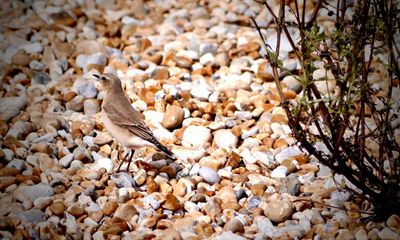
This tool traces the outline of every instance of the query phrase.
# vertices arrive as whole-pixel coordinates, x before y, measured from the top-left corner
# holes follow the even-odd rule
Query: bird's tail
[[[154,140],[153,144],[161,151],[165,153],[168,157],[169,158],[173,160],[176,160],[176,156],[166,147],[156,140]]]

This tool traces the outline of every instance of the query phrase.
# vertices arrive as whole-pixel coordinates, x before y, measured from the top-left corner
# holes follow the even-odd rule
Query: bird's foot
[[[121,161],[121,162],[116,171],[116,173],[120,172],[122,166],[124,162],[124,161],[128,160],[128,165],[125,170],[125,172],[129,173],[129,168],[132,161],[133,156],[135,151],[133,150],[129,150]]]

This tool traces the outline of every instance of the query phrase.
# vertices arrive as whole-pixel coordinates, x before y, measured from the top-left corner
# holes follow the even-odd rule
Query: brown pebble
[[[140,52],[143,52],[148,48],[152,46],[152,44],[150,40],[146,38],[142,38],[139,40]]]
[[[237,137],[240,137],[242,134],[242,130],[241,126],[237,125],[235,126],[231,129],[231,130],[233,134]]]
[[[230,231],[234,233],[240,232],[238,233],[244,233],[244,227],[242,223],[237,219],[232,219],[226,223],[223,228],[224,231]]]
[[[30,239],[31,234],[26,230],[24,229],[16,229],[13,236],[13,239],[17,240],[22,239]]]
[[[233,152],[232,152],[231,156],[228,159],[225,164],[225,166],[229,166],[233,169],[237,168],[238,167],[239,167],[240,162],[241,158],[237,153]]]
[[[164,208],[170,210],[174,211],[179,210],[183,208],[183,206],[176,197],[172,194],[167,194],[166,196],[166,200],[164,204],[163,205]]]
[[[221,204],[221,208],[225,210],[226,209],[232,209],[236,211],[239,211],[241,209],[241,205],[239,203],[230,201],[231,202],[224,202]]]
[[[157,224],[156,228],[159,229],[163,230],[172,228],[173,223],[171,221],[164,219],[162,219],[158,221]]]
[[[288,122],[287,116],[285,115],[279,114],[276,114],[272,115],[271,119],[271,123],[276,123],[287,124]]]
[[[294,90],[287,89],[289,90],[284,91],[284,95],[286,99],[295,99],[297,95],[296,92],[292,91]]]
[[[85,212],[84,208],[76,204],[74,205],[72,205],[68,210],[73,216],[78,217],[82,216]]]
[[[154,92],[150,91],[149,89],[143,88],[141,89],[139,89],[138,95],[140,98],[141,99],[146,102],[147,105],[152,106],[153,106],[155,102],[154,100],[155,96]]]
[[[172,179],[173,178],[175,178],[176,174],[176,169],[171,166],[165,166],[163,167],[158,171],[162,172],[167,173],[168,177]]]
[[[65,208],[64,204],[60,201],[56,201],[51,204],[49,208],[50,210],[54,215],[61,216],[64,214]]]
[[[302,164],[301,163],[300,168],[307,171],[311,171],[315,173],[319,171],[319,167],[317,165],[310,163],[304,163],[306,164]]]
[[[262,141],[263,145],[268,149],[269,149],[273,148],[275,140],[272,138],[266,137],[268,138],[264,138]]]
[[[119,218],[125,221],[130,221],[134,215],[138,214],[138,212],[132,201],[132,200],[123,204],[118,207],[114,214],[114,217]]]
[[[16,181],[19,183],[29,180],[35,183],[36,184],[41,182],[41,181],[40,177],[32,175],[17,175],[16,177]]]
[[[269,64],[266,60],[265,62],[261,63],[258,68],[257,71],[256,76],[264,81],[269,82],[275,81],[273,75],[269,72],[266,71],[267,68],[268,70]]]
[[[65,11],[61,11],[61,12],[52,13],[50,16],[57,25],[63,25],[67,26],[72,27],[76,25],[76,21],[69,13]]]
[[[284,148],[288,147],[288,144],[286,140],[282,138],[275,140],[273,144],[273,148],[276,149],[280,148]]]
[[[262,183],[260,183],[252,185],[250,189],[251,189],[251,191],[254,196],[258,196],[261,197],[264,193],[267,187],[266,185]]]
[[[194,227],[194,229],[197,235],[202,239],[209,237],[215,232],[214,228],[209,224],[202,221],[199,221]]]
[[[121,221],[121,219],[116,218],[114,217],[113,219],[112,217],[107,225],[109,225],[103,231],[103,235],[108,237],[106,238],[109,239],[120,239],[120,238],[121,237],[117,235],[123,234],[121,233],[125,231],[130,229],[129,228],[128,224],[124,221]],[[115,237],[120,237],[118,238]]]
[[[268,203],[268,207],[264,210],[264,214],[272,221],[278,223],[280,223],[291,217],[293,213],[293,206],[292,202],[284,200],[275,200],[277,201],[272,201]]]
[[[298,164],[305,164],[309,162],[309,158],[303,154],[299,155],[292,157],[300,163]]]
[[[9,129],[8,125],[7,124],[4,120],[0,119],[0,136],[5,136],[7,133]]]
[[[31,60],[29,55],[25,50],[21,49],[19,49],[12,57],[11,61],[12,63],[13,64],[21,66],[27,66]]]
[[[184,118],[184,111],[182,108],[175,106],[171,105],[169,106],[168,106],[163,118],[162,123],[164,127],[169,129],[173,129],[179,126],[182,122]]]
[[[152,74],[152,78],[156,80],[164,80],[168,79],[170,75],[169,76],[169,72],[168,68],[164,67],[159,67],[155,69]]]
[[[68,91],[64,93],[63,94],[63,101],[68,102],[72,100],[76,95],[77,97],[77,93],[74,91]]]
[[[252,210],[253,217],[260,216],[264,216],[264,210],[262,208],[258,207],[257,207],[253,209]]]
[[[153,177],[149,176],[146,181],[147,189],[147,194],[152,194],[150,193],[158,192],[159,188],[160,188],[158,183],[155,181],[154,181]]]
[[[296,166],[293,162],[293,160],[288,159],[284,159],[281,163],[281,165],[286,167],[288,169],[288,173],[292,173],[296,171],[297,170]]]
[[[51,154],[51,148],[50,148],[48,143],[43,142],[39,142],[39,143],[32,144],[31,148],[30,146],[30,150],[32,153],[39,152],[44,153]]]
[[[116,201],[112,200],[111,200],[107,202],[106,202],[103,207],[102,210],[103,214],[108,216],[112,214],[118,207],[118,203]]]
[[[0,177],[0,190],[4,190],[5,189],[9,186],[15,183],[16,183],[16,178],[12,176],[4,176]]]
[[[154,54],[154,55],[147,57],[147,61],[148,60],[156,64],[156,65],[160,65],[162,61],[163,57],[163,55],[159,54]]]
[[[190,199],[190,201],[194,202],[195,203],[202,202],[206,202],[206,197],[205,195],[200,193],[197,193],[193,195]]]
[[[0,169],[0,177],[5,176],[15,176],[19,174],[19,170],[15,168],[11,167],[5,167]]]

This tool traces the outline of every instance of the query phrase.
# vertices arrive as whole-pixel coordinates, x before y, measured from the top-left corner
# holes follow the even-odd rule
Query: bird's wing
[[[118,105],[114,103],[112,104],[107,104],[103,105],[103,109],[110,121],[120,127],[126,129],[135,135],[154,144],[158,143],[149,127],[145,123],[141,116],[141,113],[136,110],[127,102],[129,104],[122,104]]]

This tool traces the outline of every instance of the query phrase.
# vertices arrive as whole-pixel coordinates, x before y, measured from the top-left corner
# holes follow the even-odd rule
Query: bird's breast
[[[108,118],[107,114],[103,111],[101,115],[102,120],[104,125],[109,132],[122,146],[133,149],[138,149],[145,146],[149,146],[153,147],[155,146],[151,143],[133,134],[127,129],[121,127],[114,123]]]

